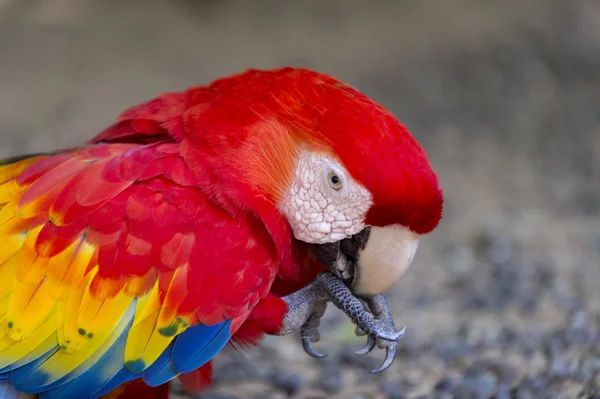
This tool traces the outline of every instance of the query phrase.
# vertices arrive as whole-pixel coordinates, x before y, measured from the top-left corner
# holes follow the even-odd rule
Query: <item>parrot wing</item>
[[[215,205],[196,187],[192,174],[179,154],[179,143],[165,141],[144,144],[122,143],[99,144],[49,155],[15,158],[2,162],[0,169],[0,380],[8,380],[23,392],[39,393],[41,398],[97,398],[124,383],[141,377],[149,385],[156,386],[200,367],[221,350],[261,298],[266,296],[277,271],[274,245],[264,225],[255,216],[241,212],[234,216]]]

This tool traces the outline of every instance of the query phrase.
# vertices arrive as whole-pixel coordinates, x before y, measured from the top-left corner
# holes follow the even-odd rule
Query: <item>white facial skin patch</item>
[[[372,197],[370,193],[350,176],[338,162],[325,154],[303,150],[299,156],[295,171],[294,178],[282,202],[280,209],[286,216],[292,228],[295,238],[302,241],[312,243],[324,243],[338,241],[359,232],[365,227],[364,220],[367,212],[372,204]]]

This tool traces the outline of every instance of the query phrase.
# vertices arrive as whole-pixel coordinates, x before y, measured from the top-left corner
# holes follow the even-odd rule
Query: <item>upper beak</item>
[[[337,242],[313,246],[313,252],[325,267],[344,281],[355,295],[366,297],[376,296],[390,289],[402,277],[409,267],[415,255],[419,240],[419,235],[400,225],[394,225],[383,227],[370,227],[353,236]]]

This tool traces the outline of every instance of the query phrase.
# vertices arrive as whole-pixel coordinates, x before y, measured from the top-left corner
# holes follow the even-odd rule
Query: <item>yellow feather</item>
[[[19,258],[18,253],[13,255],[5,261],[0,265],[0,296],[8,295],[13,288],[14,284],[15,276]]]
[[[71,353],[61,349],[40,366],[40,370],[48,376],[47,383],[53,383],[68,373],[70,373],[82,364],[90,365],[97,361],[110,347],[115,342],[125,329],[133,316],[135,307],[131,306],[125,312],[118,315],[117,322],[112,328],[103,330],[89,340],[87,344],[79,350]],[[70,377],[75,377],[80,373],[75,373]]]
[[[125,351],[125,362],[126,368],[131,367],[130,371],[135,372],[140,372],[154,362],[164,351],[177,335],[181,333],[187,329],[190,323],[188,319],[176,315],[176,312],[172,309],[168,309],[160,302],[158,285],[155,285],[148,298],[138,309],[134,323],[129,333]]]
[[[17,341],[25,338],[31,332],[29,328],[34,321],[29,320],[27,317],[23,317],[25,309],[42,284],[29,284],[21,282],[16,284],[10,295],[6,319],[6,323],[8,330],[8,337],[13,340]]]
[[[1,269],[3,265],[7,260],[15,255],[22,247],[26,236],[22,234],[3,237],[0,241],[0,277],[2,272]],[[0,284],[8,280],[0,279]]]
[[[63,188],[67,181],[62,181],[58,183],[59,185],[53,187],[47,191],[41,194],[34,199],[30,202],[21,207],[19,207],[15,215],[19,217],[24,219],[31,218],[37,216],[41,214],[48,214],[49,203],[48,202],[49,198],[51,199]]]
[[[49,313],[55,311],[56,303],[56,299],[53,298],[52,293],[53,285],[44,280],[36,289],[23,308],[20,306],[22,302],[16,301],[10,304],[7,316],[7,323],[11,323],[13,327],[9,324],[9,338],[16,340],[20,340],[30,335],[43,321]],[[18,282],[13,291],[13,296],[18,297],[20,292],[28,292],[33,285],[23,282]]]
[[[0,204],[5,204],[9,202],[15,198],[15,197],[24,189],[17,184],[16,180],[11,180],[4,183],[0,184]]]
[[[75,284],[80,284],[83,279],[85,271],[96,249],[93,245],[77,240],[61,253],[51,258],[48,264],[48,278],[55,285],[55,289],[52,294],[55,298],[65,299],[68,295]]]
[[[19,360],[33,352],[41,352],[38,356],[53,348],[49,345],[53,342],[46,342],[45,351],[44,347],[40,347],[56,330],[56,308],[49,313],[44,314],[45,321],[37,327],[34,332],[24,339],[16,341],[7,336],[0,340],[0,368],[5,367]],[[56,339],[54,338],[54,345],[56,345]]]
[[[45,277],[48,261],[38,255],[35,246],[39,234],[42,229],[42,225],[28,232],[19,255],[19,263],[16,274],[16,278],[20,281],[32,284],[39,285],[40,281]]]
[[[136,314],[134,319],[133,326],[134,326],[145,319],[159,313],[161,306],[158,282],[157,282],[149,293],[138,299],[136,305]]]
[[[52,288],[51,284],[43,284],[47,267],[47,260],[38,256],[35,250],[35,243],[42,227],[38,227],[27,234],[18,256],[18,264],[13,276],[7,276],[8,281],[14,281],[11,291],[6,318],[9,339],[21,340],[27,337],[43,320],[53,308],[55,303],[50,294]]]
[[[177,289],[173,281],[186,275],[187,269],[181,269],[176,271],[166,296],[166,298],[161,305],[158,296],[158,288],[156,285],[151,293],[152,297],[148,301],[146,305],[148,309],[144,309],[140,315],[140,321],[132,327],[126,347],[126,369],[129,362],[132,372],[138,372],[152,364],[162,353],[177,335],[186,330],[190,324],[188,320],[177,315],[176,309],[180,303],[180,298],[171,301],[167,300],[171,291]],[[177,294],[172,297],[177,298]],[[144,317],[147,313],[148,317]]]
[[[28,348],[22,351],[22,353],[16,352],[15,356],[18,360],[14,361],[7,358],[7,366],[11,364],[14,369],[37,359],[47,353],[51,350],[56,348],[57,344],[56,334],[53,334],[51,330],[50,333],[44,342],[33,349],[29,350]],[[27,342],[32,342],[27,339],[13,343],[14,346],[23,344]],[[54,326],[55,322],[54,318],[50,318],[49,320],[48,329]],[[43,333],[46,327],[45,323],[38,329]],[[0,367],[4,367],[4,363],[0,363]],[[2,362],[2,357],[0,354],[0,362]]]
[[[10,224],[8,222],[15,218],[15,216],[18,210],[18,200],[15,198],[3,206],[0,212],[0,235],[4,235],[9,229],[6,225]]]
[[[155,329],[161,307],[159,293],[158,284],[156,284],[150,293],[139,299],[136,304],[136,314],[131,328],[128,335],[125,351],[125,363],[130,362],[136,362],[140,360],[144,361],[144,366],[148,366],[152,363],[148,361],[148,356],[144,357],[145,352],[154,329]]]
[[[84,293],[87,288],[88,282],[93,276],[88,276],[78,284],[73,285],[66,300],[59,301],[58,312],[58,335],[59,343],[64,350],[69,353],[74,352],[82,348],[88,339],[78,333],[77,315],[81,304]]]
[[[7,312],[10,295],[6,294],[0,298],[0,326],[4,326],[1,328],[5,331],[6,331],[6,327],[4,323],[6,320],[6,312]]]
[[[112,330],[121,316],[129,306],[134,299],[123,292],[121,292],[114,297],[102,300],[95,299],[88,288],[84,294],[78,314],[78,334],[85,335],[90,338],[99,334],[102,335],[107,331]]]
[[[10,164],[0,166],[0,182],[4,183],[5,182],[13,179],[23,172],[26,168],[40,160],[46,158],[46,156],[38,156],[29,158]]]

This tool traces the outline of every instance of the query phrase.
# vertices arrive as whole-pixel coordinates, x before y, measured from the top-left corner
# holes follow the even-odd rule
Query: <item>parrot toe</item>
[[[320,322],[320,318],[323,316],[325,307],[323,306],[321,311],[321,306],[317,311],[313,312],[306,322],[301,326],[300,333],[303,346],[306,353],[310,356],[316,358],[323,358],[327,356],[314,350],[311,343],[317,343],[320,339],[320,334],[318,330]]]
[[[395,359],[397,352],[397,344],[394,343],[386,348],[386,356],[384,361],[380,367],[376,369],[369,371],[368,374],[377,374],[382,372],[388,369],[393,363]]]
[[[370,335],[369,334],[366,345],[361,349],[355,352],[355,354],[360,355],[364,355],[369,353],[373,350],[376,345],[376,339],[374,336]]]

